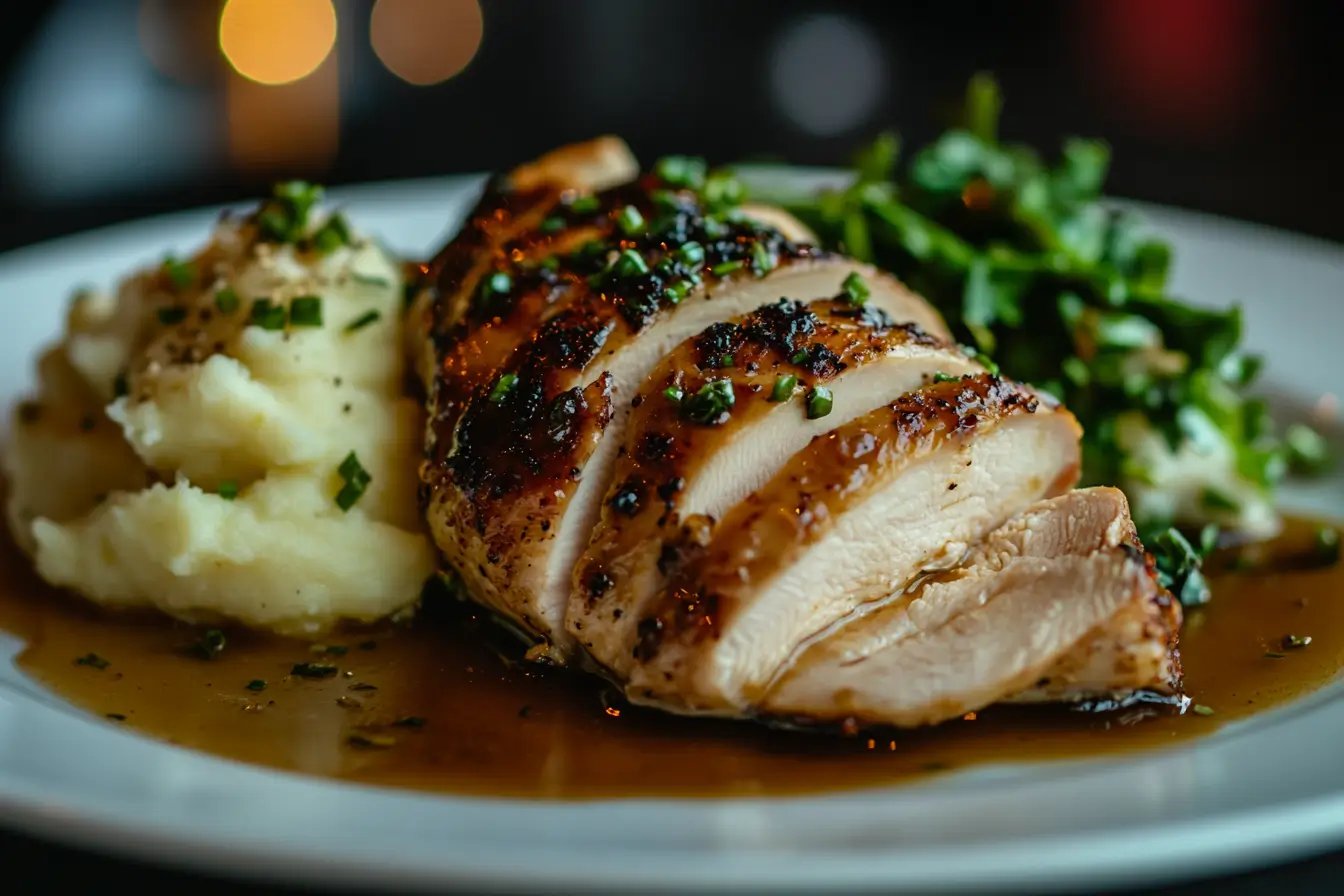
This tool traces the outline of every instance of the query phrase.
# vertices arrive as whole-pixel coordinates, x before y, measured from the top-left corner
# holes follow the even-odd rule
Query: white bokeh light
[[[865,123],[882,97],[887,71],[881,46],[871,32],[850,18],[831,13],[804,18],[789,24],[775,46],[771,61],[771,85],[774,101],[789,120],[808,133],[820,136],[832,136],[854,129]]]

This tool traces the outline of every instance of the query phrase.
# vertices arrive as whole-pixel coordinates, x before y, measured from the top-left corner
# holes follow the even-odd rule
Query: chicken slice
[[[770,715],[903,726],[931,724],[963,715],[1001,699],[1026,694],[1044,698],[1105,694],[1142,688],[1171,695],[1180,687],[1174,643],[1180,608],[1156,583],[1151,561],[1139,545],[1123,494],[1108,487],[1071,492],[1036,504],[987,536],[957,568],[929,575],[869,612],[856,615],[806,646],[761,700],[760,709]]]
[[[685,525],[680,542],[670,546],[670,584],[639,621],[630,649],[635,659],[625,690],[631,699],[678,711],[735,715],[749,712],[798,646],[867,602],[885,598],[929,568],[951,567],[983,536],[1038,499],[1063,492],[1075,483],[1080,465],[1079,428],[1072,415],[1044,397],[996,376],[984,374],[937,382],[815,438],[765,485],[731,509],[717,525]]]
[[[910,325],[898,325],[873,305],[856,306],[846,298],[804,302],[782,299],[737,319],[714,324],[676,348],[648,375],[635,398],[598,524],[576,572],[566,620],[569,630],[608,672],[623,677],[633,661],[630,645],[647,602],[664,588],[664,536],[679,532],[683,520],[701,518],[707,525],[761,486],[813,438],[884,405],[942,375],[954,377],[984,370],[951,346]]]
[[[596,195],[589,203],[563,202],[543,221],[553,234],[525,233],[493,254],[484,272],[455,286],[441,279],[429,426],[422,475],[426,513],[436,542],[477,598],[552,645],[554,658],[565,659],[573,641],[563,627],[572,571],[598,519],[632,395],[654,365],[673,347],[710,324],[741,314],[783,294],[821,296],[860,290],[871,307],[900,322],[912,321],[940,338],[948,334],[936,311],[892,278],[862,264],[801,245],[743,216],[709,213],[697,196],[651,177]],[[572,244],[576,233],[600,235],[568,254],[548,255],[562,238]],[[445,324],[465,292],[471,300],[456,322]]]

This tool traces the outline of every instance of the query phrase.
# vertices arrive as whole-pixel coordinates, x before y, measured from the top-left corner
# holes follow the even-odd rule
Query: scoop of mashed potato
[[[209,243],[191,259],[173,260],[128,278],[114,294],[82,293],[70,305],[64,339],[39,360],[37,394],[18,408],[3,465],[9,481],[8,520],[18,543],[32,555],[42,578],[112,607],[152,606],[189,621],[233,621],[292,634],[317,633],[344,619],[367,621],[412,607],[436,560],[419,515],[416,496],[422,425],[420,404],[405,395],[403,267],[377,244],[354,233],[342,215],[316,213],[317,189],[288,183],[253,215],[221,218]]]

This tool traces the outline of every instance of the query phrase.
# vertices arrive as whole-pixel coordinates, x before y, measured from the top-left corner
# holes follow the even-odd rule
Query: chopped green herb
[[[833,406],[833,395],[830,389],[822,386],[815,386],[808,395],[806,401],[806,415],[808,419],[817,419],[825,417],[831,413]]]
[[[114,721],[125,721],[127,717],[125,714],[119,713],[106,713],[105,716],[107,718]]]
[[[76,659],[74,664],[82,666],[87,666],[99,670],[105,669],[110,665],[109,661],[94,653],[89,653]]]
[[[331,215],[317,231],[312,235],[312,244],[319,252],[327,254],[351,242],[351,234],[345,218],[339,212]]]
[[[960,382],[963,377],[946,374],[941,371],[936,371],[933,375],[932,383],[936,384],[954,382]]]
[[[1214,715],[1214,710],[1206,705],[1200,704],[1195,704],[1191,707],[1192,711],[1198,715],[1207,717]]]
[[[335,498],[335,502],[342,511],[347,511],[361,498],[371,481],[372,477],[362,466],[358,460],[355,452],[351,451],[338,468],[337,472],[344,484]]]
[[[1239,510],[1239,505],[1235,500],[1216,489],[1206,487],[1201,493],[1200,501],[1202,506],[1207,510],[1214,512],[1235,512]]]
[[[664,289],[664,293],[672,304],[677,304],[685,298],[693,287],[693,284],[687,280],[677,280],[667,285]]]
[[[645,218],[634,205],[628,205],[621,209],[616,218],[617,223],[622,232],[628,236],[636,235],[645,229]]]
[[[734,355],[730,354],[723,354],[717,359],[716,366],[723,369],[730,368],[734,365],[735,361]]]
[[[267,681],[259,679],[253,679],[245,686],[249,691],[258,692],[265,690],[267,686]]]
[[[803,365],[808,361],[809,355],[808,350],[806,348],[796,351],[790,358],[790,362],[795,365]]]
[[[715,172],[706,177],[702,191],[704,202],[710,209],[721,210],[737,206],[741,204],[745,198],[745,189],[739,180],[727,172]]]
[[[426,726],[427,719],[420,717],[409,716],[398,719],[392,723],[395,727],[415,728],[417,729]]]
[[[614,271],[618,277],[626,278],[649,273],[649,267],[640,253],[633,249],[625,249],[618,257],[613,267]]]
[[[256,221],[261,239],[282,243],[296,243],[300,241],[307,227],[309,212],[321,201],[324,192],[322,187],[302,181],[292,181],[275,184],[271,198],[258,211]]]
[[[171,326],[182,322],[187,317],[188,311],[185,307],[179,306],[171,306],[158,309],[157,316],[160,323],[165,326]]]
[[[181,261],[170,255],[163,261],[162,270],[169,280],[174,289],[179,291],[187,289],[196,282],[196,272],[195,265],[189,261]]]
[[[251,309],[250,324],[265,330],[276,331],[284,329],[286,321],[286,310],[284,306],[275,304],[267,297],[256,298]]]
[[[716,276],[721,277],[740,270],[746,266],[746,262],[742,260],[726,261],[715,265],[710,268],[710,273]]]
[[[674,259],[694,271],[703,265],[705,258],[705,250],[699,242],[689,241],[682,245],[672,253]]]
[[[693,395],[682,402],[682,413],[689,419],[698,423],[709,425],[721,423],[735,403],[735,395],[732,380],[722,379],[708,382]]]
[[[501,403],[512,392],[516,385],[518,379],[518,375],[513,373],[509,373],[501,376],[496,382],[488,396],[489,401],[496,404]]]
[[[218,629],[211,629],[204,632],[192,647],[192,653],[203,659],[212,659],[220,654],[227,645],[227,639],[225,633]]]
[[[214,301],[216,309],[222,314],[230,314],[237,310],[240,304],[240,300],[238,295],[232,287],[224,287],[215,293]]]
[[[319,327],[323,326],[322,303],[321,297],[314,295],[307,295],[294,298],[290,304],[289,315],[290,323],[297,327]]]
[[[355,332],[378,321],[381,317],[381,313],[377,309],[373,309],[368,311],[345,326],[344,331],[348,333]]]
[[[363,682],[359,682],[350,686],[348,689],[352,691],[371,691],[379,689],[374,685]]]
[[[570,204],[570,209],[576,214],[583,215],[599,211],[601,203],[597,196],[591,195],[583,195],[575,198]]]
[[[1198,606],[1207,603],[1211,597],[1209,587],[1201,571],[1203,557],[1178,530],[1171,528],[1154,540],[1151,546],[1156,563],[1156,571],[1159,584],[1170,591],[1185,607]]]
[[[304,678],[315,679],[326,678],[335,676],[338,670],[337,666],[329,664],[304,662],[293,665],[291,672],[292,675]]]
[[[798,382],[798,376],[791,374],[777,376],[769,401],[774,402],[786,402],[791,399]]]
[[[555,233],[565,229],[565,222],[562,216],[551,216],[542,221],[539,228],[543,233]]]
[[[856,272],[852,272],[842,281],[841,288],[850,303],[856,306],[864,306],[870,297],[871,291],[865,280]]]
[[[1333,565],[1339,561],[1341,554],[1341,542],[1338,530],[1332,527],[1323,526],[1316,529],[1314,540],[1316,554],[1324,565]]]
[[[1274,659],[1280,659],[1285,658],[1286,655],[1284,653],[1276,652],[1266,652],[1263,654],[1263,658]]]
[[[1311,636],[1290,635],[1283,636],[1282,645],[1284,649],[1301,649],[1311,644],[1313,640]]]
[[[239,483],[235,480],[226,480],[221,482],[217,490],[218,496],[225,500],[233,501],[239,493]]]
[[[662,394],[670,401],[677,404],[681,403],[685,394],[683,389],[673,386],[665,389]]]
[[[752,244],[752,257],[753,269],[759,276],[763,276],[773,270],[778,264],[778,259],[765,242],[758,240]]]
[[[680,156],[668,156],[658,160],[655,166],[655,172],[663,181],[672,186],[698,190],[704,186],[706,175],[706,164],[703,158]]]

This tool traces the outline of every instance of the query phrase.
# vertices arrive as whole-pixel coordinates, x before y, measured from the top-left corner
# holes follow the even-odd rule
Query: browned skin
[[[658,549],[663,531],[672,536],[681,529],[680,500],[683,487],[718,451],[774,411],[806,415],[806,397],[813,386],[828,383],[848,368],[863,365],[903,344],[948,347],[913,324],[896,325],[879,309],[869,306],[857,307],[841,297],[809,303],[784,299],[744,316],[715,325],[678,347],[649,374],[632,404],[634,408],[602,512],[591,543],[575,573],[576,594],[585,599],[584,616],[618,623],[628,609],[619,593],[635,554]],[[735,398],[731,411],[709,421],[691,420],[685,404],[668,400],[664,390],[677,389],[690,398],[711,381],[731,380]],[[775,383],[785,375],[798,377],[786,403],[774,401]],[[675,553],[675,538],[670,538],[666,550]]]
[[[684,533],[670,588],[651,613],[640,622],[636,657],[643,663],[654,662],[671,641],[690,646],[712,637],[731,619],[736,604],[778,570],[789,565],[826,532],[846,509],[864,501],[885,480],[884,472],[916,452],[930,452],[949,439],[970,439],[982,424],[1037,411],[1045,400],[1015,383],[987,374],[933,385],[907,395],[814,440],[762,489],[737,505],[717,527],[733,535],[707,544],[694,528]]]

